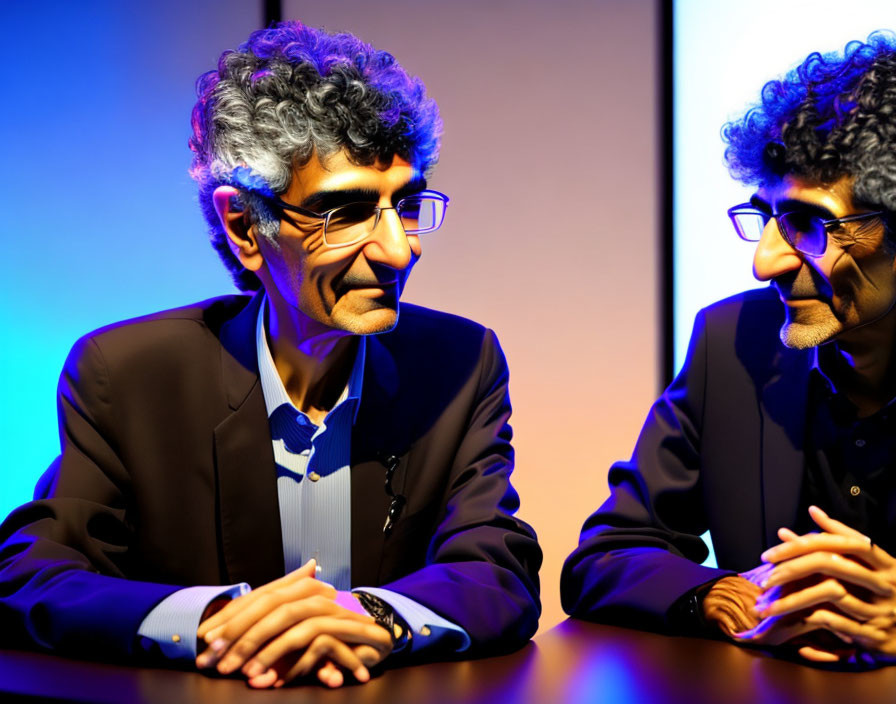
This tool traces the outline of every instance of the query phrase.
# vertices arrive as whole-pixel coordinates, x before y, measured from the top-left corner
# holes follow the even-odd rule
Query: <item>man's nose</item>
[[[770,218],[763,231],[754,254],[753,269],[754,277],[760,281],[767,281],[791,271],[798,270],[803,264],[803,258],[782,236],[776,218]]]
[[[396,210],[392,208],[382,208],[378,222],[365,246],[364,251],[366,258],[370,261],[377,262],[399,271],[408,268],[414,259],[419,253],[412,250],[411,244]]]

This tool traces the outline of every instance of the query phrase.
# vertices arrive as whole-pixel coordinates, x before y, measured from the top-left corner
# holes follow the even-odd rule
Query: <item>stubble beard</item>
[[[780,330],[780,339],[785,346],[792,349],[807,349],[816,347],[829,341],[842,331],[842,324],[833,313],[830,308],[825,307],[821,310],[801,311],[798,320],[793,319],[793,315],[789,310],[786,319]]]
[[[375,335],[391,331],[397,325],[398,317],[398,307],[386,306],[375,306],[364,312],[355,312],[335,320],[340,328],[356,335]]]

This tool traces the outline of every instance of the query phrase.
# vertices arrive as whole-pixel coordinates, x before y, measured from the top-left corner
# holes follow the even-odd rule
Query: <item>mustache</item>
[[[782,297],[794,299],[803,298],[828,298],[833,294],[829,284],[813,273],[811,267],[805,266],[794,272],[788,272],[775,278],[772,283]]]
[[[377,276],[375,272],[357,272],[347,271],[335,287],[336,290],[340,292],[352,288],[366,288],[385,287],[396,285],[399,280],[394,273],[388,274],[384,272],[382,277]]]

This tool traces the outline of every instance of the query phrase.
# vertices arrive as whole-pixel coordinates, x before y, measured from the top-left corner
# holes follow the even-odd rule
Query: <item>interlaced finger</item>
[[[338,639],[328,634],[324,634],[315,638],[301,656],[281,677],[284,682],[288,682],[296,678],[309,674],[319,662],[325,659],[353,674],[358,681],[366,682],[369,678],[369,673],[366,667],[353,649]],[[279,669],[276,664],[273,669]]]
[[[281,604],[272,611],[263,616],[234,641],[221,663],[219,670],[223,672],[230,672],[241,666],[270,640],[284,633],[296,625],[311,619],[323,616],[348,619],[366,623],[374,623],[372,617],[346,609],[327,597],[319,595],[314,595],[307,598]]]
[[[231,642],[241,635],[254,624],[279,607],[284,604],[297,602],[317,596],[332,601],[336,595],[335,589],[331,586],[318,580],[310,578],[306,578],[300,581],[285,585],[279,589],[266,592],[244,606],[242,610],[234,614],[226,623],[207,633],[207,639],[223,638]]]
[[[828,516],[821,508],[813,505],[809,507],[809,513],[814,522],[825,532],[832,533],[848,537],[852,537],[870,542],[869,538],[860,532],[841,522]]]
[[[765,551],[761,556],[764,561],[778,564],[798,557],[816,552],[825,552],[853,556],[858,558],[875,569],[885,569],[891,566],[894,561],[883,549],[873,545],[868,538],[862,537],[838,535],[827,533],[810,533],[779,544]]]
[[[869,603],[854,595],[835,579],[827,579],[818,583],[763,604],[760,611],[763,617],[786,615],[824,604],[831,604],[848,616],[862,622],[889,614],[893,611],[889,605]]]
[[[865,646],[875,647],[879,643],[886,639],[886,633],[875,627],[859,623],[845,616],[826,609],[818,609],[805,618],[805,623],[817,628],[822,628],[848,642],[855,642]]]
[[[865,588],[881,596],[891,596],[895,592],[882,573],[865,566],[836,552],[822,551],[799,556],[778,564],[765,583],[767,588],[782,585],[817,575],[824,575]]]
[[[371,622],[366,622],[345,618],[337,618],[330,616],[320,616],[307,619],[294,626],[269,642],[253,657],[253,661],[266,668],[291,652],[303,650],[319,635],[330,635],[347,644],[368,644],[384,655],[391,651],[392,645],[391,635],[383,628]]]
[[[250,604],[271,592],[315,576],[316,562],[312,559],[305,564],[280,578],[254,589],[250,592],[231,601],[209,618],[202,622],[197,630],[198,639],[211,640],[206,638],[210,632],[226,623]]]

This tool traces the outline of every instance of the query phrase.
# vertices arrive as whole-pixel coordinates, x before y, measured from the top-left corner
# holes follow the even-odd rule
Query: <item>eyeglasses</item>
[[[278,198],[254,193],[262,200],[272,206],[283,211],[294,212],[310,218],[323,220],[323,239],[325,245],[332,248],[345,247],[358,243],[373,233],[379,222],[383,210],[396,210],[406,235],[419,235],[435,231],[442,225],[449,199],[446,195],[434,190],[426,190],[403,198],[392,207],[383,207],[371,202],[357,202],[347,204],[319,213],[290,204]]]
[[[819,257],[823,255],[827,245],[828,233],[839,228],[841,224],[879,216],[885,214],[880,211],[864,213],[826,220],[819,216],[800,211],[772,214],[762,211],[748,203],[735,206],[728,210],[728,214],[739,237],[748,242],[758,242],[770,218],[776,219],[779,231],[786,242],[797,251],[812,257]]]

